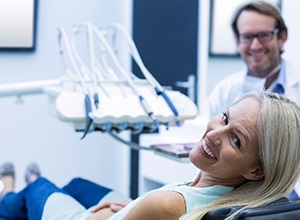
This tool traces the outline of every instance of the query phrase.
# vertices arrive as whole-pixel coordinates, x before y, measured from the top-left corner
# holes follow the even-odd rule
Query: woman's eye
[[[241,143],[238,137],[237,136],[233,136],[232,140],[235,146],[237,146],[239,148],[241,147]],[[222,115],[223,113],[222,117],[222,121],[223,121],[225,125],[228,125],[229,121],[228,115],[227,114],[223,112]]]
[[[237,137],[233,137],[233,142],[239,149],[241,146],[241,145],[240,141]]]
[[[222,120],[227,126],[228,122],[228,117],[226,113],[223,113],[222,118]]]

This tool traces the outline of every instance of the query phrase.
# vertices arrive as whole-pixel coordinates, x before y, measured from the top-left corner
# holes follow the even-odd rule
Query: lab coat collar
[[[289,62],[285,61],[284,60],[285,64],[285,71],[286,77],[285,75],[286,81],[286,87],[295,87],[295,86],[300,84],[300,77],[299,75],[300,71],[294,68],[294,66],[292,66]]]

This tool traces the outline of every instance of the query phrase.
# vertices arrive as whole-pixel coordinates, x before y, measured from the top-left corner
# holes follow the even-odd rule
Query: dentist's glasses
[[[276,29],[272,31],[267,31],[261,32],[254,34],[240,34],[239,37],[240,43],[246,44],[250,44],[253,40],[255,38],[256,38],[262,43],[268,42],[272,40],[274,35],[278,33],[279,31],[279,29]]]

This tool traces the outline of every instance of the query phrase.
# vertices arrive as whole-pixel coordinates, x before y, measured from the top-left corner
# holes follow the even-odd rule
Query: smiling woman
[[[189,156],[192,163],[199,169],[199,173],[193,181],[186,181],[170,184],[145,194],[132,201],[128,198],[124,201],[119,201],[122,197],[116,192],[108,188],[100,186],[83,179],[75,178],[71,182],[61,189],[57,187],[47,179],[35,175],[27,187],[22,191],[18,193],[11,192],[14,177],[7,175],[1,178],[4,183],[4,192],[0,205],[0,216],[12,219],[28,217],[33,220],[44,219],[67,219],[71,220],[80,219],[96,220],[103,219],[128,219],[133,220],[146,219],[200,219],[212,210],[228,206],[238,206],[255,207],[267,204],[289,194],[292,190],[300,173],[300,136],[299,132],[300,116],[300,109],[296,104],[278,94],[263,91],[247,94],[223,113],[211,119],[207,126],[207,130],[200,141],[192,150]],[[227,218],[232,219],[240,210]],[[26,201],[25,205],[22,201]]]
[[[248,98],[241,101],[227,110],[225,113],[214,118],[208,123],[206,136],[199,144],[194,147],[190,154],[190,158],[193,164],[203,171],[201,178],[203,180],[209,185],[216,183],[235,187],[242,184],[248,180],[259,180],[263,178],[263,174],[259,159],[259,152],[257,140],[258,135],[256,130],[258,114],[260,108],[259,103],[256,99]],[[250,106],[246,110],[245,106]]]
[[[227,110],[223,115],[213,118],[209,123],[203,139],[191,153],[190,157],[195,165],[203,170],[201,174],[201,179],[212,183],[226,185],[235,185],[235,189],[205,208],[199,209],[185,215],[182,219],[201,219],[208,211],[228,206],[238,206],[255,207],[263,205],[287,195],[295,185],[300,169],[300,163],[295,164],[291,161],[300,156],[300,148],[299,144],[300,138],[298,130],[300,121],[299,108],[294,103],[280,95],[266,92],[248,93],[239,101]],[[215,155],[216,158],[212,158],[206,154],[207,151]],[[229,219],[238,213],[234,213]],[[203,150],[207,148],[210,150]]]

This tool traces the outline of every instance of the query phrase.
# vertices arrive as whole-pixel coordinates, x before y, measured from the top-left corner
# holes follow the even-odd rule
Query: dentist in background
[[[298,105],[300,105],[300,71],[295,69],[281,57],[284,45],[287,39],[288,33],[285,23],[280,13],[277,8],[270,4],[262,1],[248,3],[238,9],[233,19],[232,26],[240,55],[246,65],[245,69],[229,76],[217,84],[209,96],[209,110],[210,118],[218,114],[239,99],[244,94],[254,90],[261,90],[265,89],[273,92],[282,93]]]

